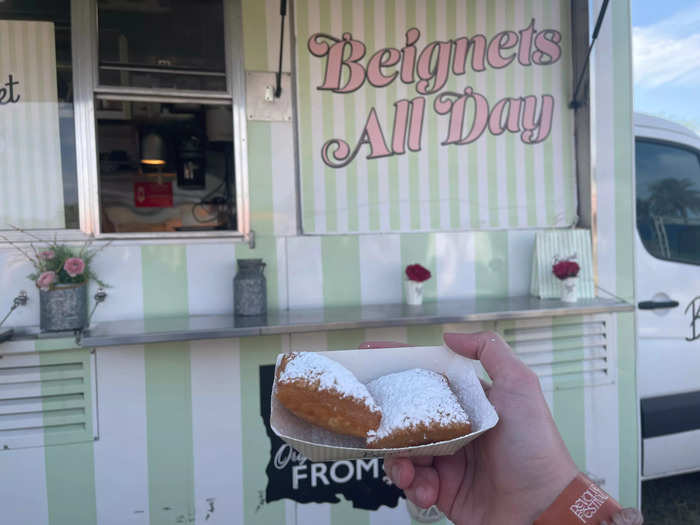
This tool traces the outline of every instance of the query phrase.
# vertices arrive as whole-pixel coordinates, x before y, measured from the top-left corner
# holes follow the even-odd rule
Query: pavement
[[[689,474],[642,482],[642,510],[646,525],[700,525],[700,472]]]

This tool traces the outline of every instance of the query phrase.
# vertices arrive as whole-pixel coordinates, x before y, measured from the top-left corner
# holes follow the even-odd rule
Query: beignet
[[[367,384],[367,388],[382,411],[382,418],[379,428],[375,431],[370,431],[367,437],[367,447],[372,448],[397,448],[420,445],[448,440],[468,434],[472,428],[467,416],[451,389],[447,380],[443,375],[429,370],[416,368],[379,377]]]
[[[357,379],[353,373],[337,362],[322,355],[311,352],[293,352],[284,355],[277,370],[276,395],[279,401],[289,410],[302,419],[326,429],[342,434],[365,438],[369,431],[378,429],[381,418],[381,411],[369,393],[366,386]]]

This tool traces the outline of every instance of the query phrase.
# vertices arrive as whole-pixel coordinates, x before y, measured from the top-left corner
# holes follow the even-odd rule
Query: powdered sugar
[[[369,442],[386,437],[395,431],[420,424],[432,425],[437,424],[444,425],[469,423],[467,415],[451,390],[444,376],[430,370],[416,368],[382,376],[367,384],[368,389],[382,410],[382,418],[378,431],[370,431],[368,438]]]
[[[366,386],[359,381],[352,372],[334,360],[314,352],[293,352],[278,380],[281,383],[298,380],[304,380],[314,384],[317,380],[319,390],[335,391],[343,397],[349,397],[365,404],[370,411],[377,412],[381,411],[369,393]]]

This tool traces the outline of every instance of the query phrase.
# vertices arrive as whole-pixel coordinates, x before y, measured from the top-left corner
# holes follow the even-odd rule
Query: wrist
[[[538,515],[533,525],[552,525],[587,524],[596,525],[606,521],[610,521],[613,515],[621,511],[619,504],[611,497],[582,473],[578,473],[570,483],[560,492],[546,509]]]

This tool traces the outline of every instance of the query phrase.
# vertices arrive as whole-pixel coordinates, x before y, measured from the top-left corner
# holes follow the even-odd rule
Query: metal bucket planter
[[[69,331],[81,329],[87,325],[88,301],[88,287],[86,282],[80,284],[56,285],[54,289],[49,291],[40,290],[40,327],[42,331]]]

